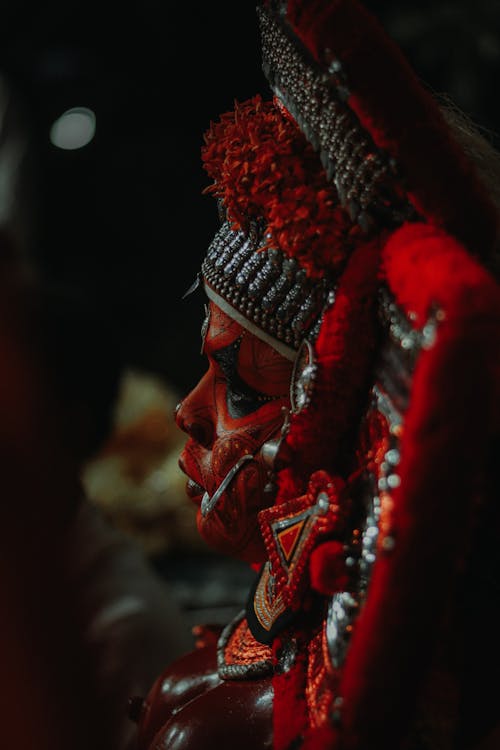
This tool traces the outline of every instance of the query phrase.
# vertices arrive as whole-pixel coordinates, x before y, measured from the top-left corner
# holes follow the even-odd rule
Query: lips
[[[186,489],[186,493],[188,497],[194,501],[197,505],[201,505],[201,499],[205,492],[205,488],[189,476],[185,463],[183,459],[184,457],[182,453],[178,461],[179,467],[183,473],[187,475]]]
[[[186,484],[186,492],[188,496],[192,499],[198,498],[200,496],[204,494],[205,490],[202,486],[193,480],[189,478]]]

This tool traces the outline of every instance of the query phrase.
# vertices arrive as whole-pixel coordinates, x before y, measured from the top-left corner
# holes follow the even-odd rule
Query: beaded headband
[[[248,234],[231,228],[230,223],[226,221],[216,235],[209,247],[202,269],[207,296],[232,317],[254,333],[268,342],[289,359],[294,360],[296,351],[306,335],[313,340],[316,336],[320,313],[333,293],[325,279],[316,282],[308,278],[305,270],[301,268],[295,259],[286,257],[282,252],[274,248],[264,249],[257,253],[261,243],[257,226],[253,224]]]

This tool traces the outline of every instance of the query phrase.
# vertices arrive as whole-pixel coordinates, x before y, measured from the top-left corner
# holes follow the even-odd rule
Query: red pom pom
[[[205,190],[222,199],[229,219],[235,228],[247,229],[248,219],[263,218],[266,223],[268,245],[281,249],[287,256],[296,258],[301,266],[306,269],[311,277],[323,276],[325,269],[339,270],[352,250],[361,231],[340,205],[336,189],[327,179],[319,157],[293,121],[288,117],[271,101],[265,101],[258,95],[248,101],[236,103],[234,111],[223,114],[218,122],[212,124],[205,134],[202,155],[203,167],[215,183]]]
[[[310,562],[310,580],[312,588],[320,594],[331,595],[346,588],[349,578],[345,562],[344,546],[339,541],[329,541],[320,545],[311,553]]]
[[[339,739],[338,730],[332,726],[327,725],[319,728],[309,729],[305,734],[303,743],[301,745],[301,750],[332,750],[336,747]]]

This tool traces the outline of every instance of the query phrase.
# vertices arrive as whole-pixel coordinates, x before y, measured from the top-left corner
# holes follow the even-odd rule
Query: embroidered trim
[[[247,618],[254,637],[263,643],[270,643],[277,633],[292,621],[303,605],[303,599],[308,590],[310,556],[318,543],[333,533],[341,533],[350,499],[346,496],[344,504],[339,502],[346,485],[340,478],[330,476],[327,472],[317,471],[311,477],[306,495],[259,512],[259,523],[269,559],[263,566],[256,583],[250,594],[247,606]]]
[[[285,606],[297,609],[308,580],[308,568],[310,553],[317,543],[319,538],[331,533],[341,531],[345,520],[346,504],[341,502],[341,495],[345,488],[345,483],[339,477],[331,477],[326,471],[317,471],[311,476],[307,494],[283,504],[259,512],[259,520],[265,545],[269,556],[271,574],[275,580],[277,596],[281,597]]]
[[[271,565],[268,560],[264,566],[256,588],[253,603],[253,609],[259,623],[264,630],[269,632],[278,619],[285,612],[286,607],[280,595],[275,596],[275,579],[271,571]]]
[[[272,654],[271,649],[254,638],[245,619],[245,611],[243,610],[225,627],[220,636],[217,647],[217,658],[218,674],[221,679],[241,680],[269,676],[273,673]]]

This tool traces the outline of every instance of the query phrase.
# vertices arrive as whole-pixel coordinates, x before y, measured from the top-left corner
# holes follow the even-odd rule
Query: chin
[[[200,535],[210,548],[221,554],[226,555],[240,559],[250,564],[261,564],[266,559],[265,548],[260,532],[259,526],[256,518],[246,519],[245,528],[228,530],[222,523],[214,511],[206,517],[202,516],[201,511],[197,512],[197,527]]]

